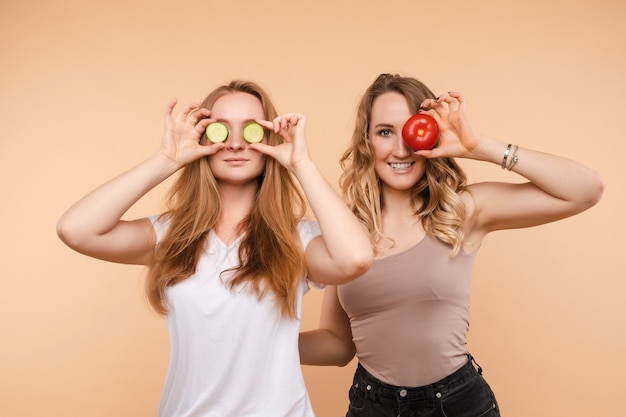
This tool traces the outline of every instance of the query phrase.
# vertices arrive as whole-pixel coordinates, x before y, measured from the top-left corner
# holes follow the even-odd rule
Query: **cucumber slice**
[[[245,126],[243,132],[243,136],[246,141],[250,143],[256,143],[261,142],[265,134],[264,128],[259,124],[255,122],[251,122]]]
[[[214,143],[218,143],[223,142],[227,139],[229,133],[227,127],[223,123],[219,122],[213,122],[207,126],[206,131],[206,135],[209,140]]]

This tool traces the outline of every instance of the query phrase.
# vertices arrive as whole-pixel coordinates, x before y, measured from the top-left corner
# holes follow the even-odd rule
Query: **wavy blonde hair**
[[[369,136],[372,106],[377,97],[388,92],[395,92],[404,96],[413,115],[419,111],[421,103],[427,98],[435,98],[433,92],[421,82],[413,78],[381,73],[366,91],[360,102],[357,110],[356,121],[351,143],[339,162],[344,170],[339,180],[344,198],[352,211],[367,229],[375,251],[379,253],[381,239],[385,238],[381,230],[381,214],[384,203],[381,191],[381,181],[374,168],[374,159],[372,146]],[[453,158],[436,158],[427,160],[425,174],[411,189],[412,200],[416,206],[415,215],[420,218],[427,232],[450,246],[453,257],[462,249],[465,207],[459,195],[466,187],[466,174]]]
[[[261,298],[271,291],[276,296],[278,307],[284,316],[296,317],[298,283],[305,272],[305,262],[297,227],[306,212],[306,201],[290,173],[273,158],[267,157],[264,171],[260,178],[252,210],[238,226],[238,232],[244,234],[239,247],[240,265],[232,269],[233,277],[229,281],[230,288],[242,284]],[[218,184],[209,167],[208,158],[201,158],[184,167],[168,192],[167,209],[160,217],[168,221],[169,227],[164,237],[157,247],[147,275],[146,290],[148,300],[155,311],[163,315],[167,314],[166,288],[184,280],[195,272],[200,255],[208,249],[206,236],[216,225],[222,210]],[[266,120],[272,120],[277,116],[277,112],[264,90],[253,82],[235,80],[214,90],[204,100],[200,107],[211,109],[216,100],[224,95],[241,92],[253,95],[261,102]],[[276,146],[282,139],[273,132],[268,132],[268,144]]]

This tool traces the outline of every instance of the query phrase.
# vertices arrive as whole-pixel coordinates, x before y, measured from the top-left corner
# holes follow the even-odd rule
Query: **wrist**
[[[501,168],[510,171],[512,170],[519,160],[518,154],[519,146],[515,145],[509,143],[506,148],[504,152],[503,157],[501,164]]]
[[[178,163],[167,156],[160,151],[157,151],[148,157],[146,161],[148,164],[152,166],[165,177],[168,177],[177,171],[183,166]]]
[[[311,159],[307,158],[293,164],[292,169],[293,174],[299,179],[304,176],[311,172],[317,172],[318,169],[315,163]]]
[[[471,158],[473,159],[481,161],[494,163],[500,166],[502,165],[505,154],[507,155],[507,161],[509,160],[513,145],[510,146],[506,143],[487,137],[481,137],[478,146],[473,150]]]

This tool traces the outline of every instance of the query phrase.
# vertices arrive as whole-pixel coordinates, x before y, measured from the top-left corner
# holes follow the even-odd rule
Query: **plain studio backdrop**
[[[174,95],[183,103],[200,100],[214,87],[237,77],[257,81],[267,89],[281,113],[298,110],[308,116],[307,133],[311,154],[333,186],[337,186],[340,170],[338,161],[349,140],[359,97],[381,71],[416,76],[437,92],[460,91],[466,96],[470,118],[481,133],[523,146],[563,155],[589,165],[602,173],[608,187],[601,202],[585,213],[560,222],[525,230],[497,232],[485,240],[474,271],[469,348],[483,366],[505,416],[621,417],[626,367],[626,285],[623,267],[625,192],[626,2],[614,0],[503,0],[274,1],[39,0],[35,1],[1,0],[0,5],[0,160],[2,193],[0,303],[0,415],[8,417],[155,416],[170,349],[164,321],[149,310],[141,291],[145,271],[140,267],[111,264],[82,256],[65,247],[55,235],[55,223],[67,207],[94,187],[138,163],[159,147],[164,106]],[[347,405],[347,393],[356,361],[344,368],[303,366],[314,408],[320,417],[344,415]],[[523,181],[520,177],[493,164],[462,162],[471,180]],[[160,212],[167,183],[148,195],[128,213],[128,218]],[[322,292],[314,289],[305,298],[303,329],[317,326]]]

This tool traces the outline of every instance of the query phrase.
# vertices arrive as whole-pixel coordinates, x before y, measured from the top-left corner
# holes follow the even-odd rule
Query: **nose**
[[[408,157],[411,153],[412,152],[410,148],[404,143],[404,141],[400,135],[397,136],[393,145],[392,152],[394,156],[400,158],[404,158]]]
[[[246,145],[242,135],[242,131],[240,129],[234,130],[236,129],[231,129],[230,133],[226,141],[226,149],[234,151],[243,149]]]

